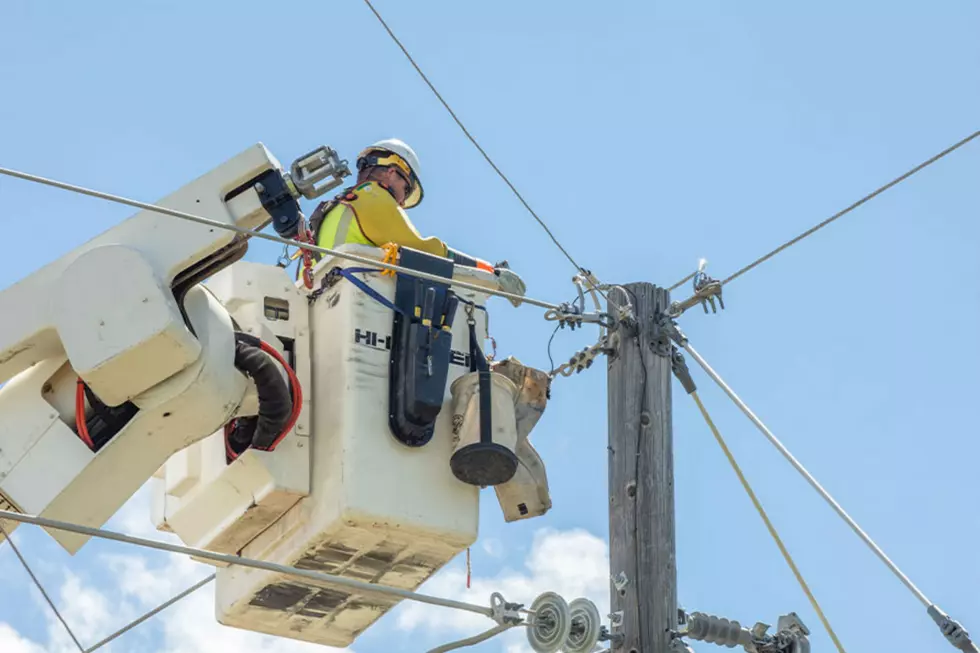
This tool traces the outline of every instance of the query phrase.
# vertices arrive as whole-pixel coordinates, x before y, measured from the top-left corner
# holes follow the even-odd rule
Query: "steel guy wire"
[[[490,607],[442,598],[402,589],[360,581],[355,579],[258,560],[157,541],[52,519],[10,511],[0,510],[0,518],[47,528],[66,531],[107,540],[115,541],[229,565],[234,565],[278,573],[333,587],[340,587],[368,594],[394,596],[405,600],[470,612],[492,618],[493,612]]]
[[[667,290],[672,292],[695,277],[697,274],[697,272],[693,272],[688,275],[674,284],[667,288]]]
[[[418,74],[450,115],[453,120],[470,142],[479,152],[494,171],[504,182],[528,212],[539,224],[558,248],[579,272],[587,271],[578,263],[561,243],[544,221],[529,204],[520,192],[500,168],[496,164],[463,123],[418,64],[375,7],[370,0],[364,0],[364,2]],[[608,297],[600,291],[604,297],[608,302]]]
[[[980,131],[976,131],[942,151],[868,194],[837,213],[833,215],[737,271],[721,282],[723,286],[736,279],[785,250],[803,240],[881,194],[904,181],[915,174],[980,136]],[[690,274],[669,287],[668,290],[673,291],[692,279],[697,273]]]
[[[711,367],[688,342],[682,341],[683,347],[760,431],[849,526],[859,537],[892,572],[927,608],[933,605],[924,594],[897,566],[856,522],[807,470]]]
[[[745,490],[800,586],[819,618],[840,653],[845,653],[843,646],[818,602],[813,594],[775,528],[721,434],[696,391],[691,395],[716,440]]]
[[[211,582],[216,578],[216,574],[211,574],[145,614],[86,650],[84,653],[92,653],[113,641],[154,616]]]
[[[867,195],[835,214],[737,271],[722,281],[722,285],[726,285],[781,252],[804,239],[905,180],[971,141],[980,136],[980,131],[977,131],[959,141]]]
[[[8,532],[0,521],[0,534],[2,534],[37,588],[81,653],[87,653],[65,620],[57,607],[21,553]]]
[[[189,213],[131,199],[54,180],[7,168],[0,167],[1,174],[145,210],[253,237],[303,249],[387,270],[430,281],[447,282],[446,278],[440,276],[395,265],[348,253],[304,243],[214,220]],[[542,308],[559,310],[560,306],[550,303],[461,281],[454,280],[450,283],[457,287],[524,303]]]

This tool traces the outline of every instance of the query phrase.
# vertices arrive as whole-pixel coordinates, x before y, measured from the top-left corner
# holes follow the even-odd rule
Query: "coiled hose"
[[[257,416],[234,419],[225,426],[226,450],[229,460],[233,460],[249,447],[272,452],[295,424],[299,416],[302,405],[302,390],[294,371],[282,355],[269,344],[252,335],[236,332],[235,367],[255,381],[258,396],[259,408]],[[286,372],[290,383],[284,380],[276,361]]]

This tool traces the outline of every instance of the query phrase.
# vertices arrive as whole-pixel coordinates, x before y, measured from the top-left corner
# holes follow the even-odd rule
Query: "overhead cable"
[[[813,594],[756,495],[699,396],[695,390],[691,395],[712,433],[725,455],[743,487],[763,521],[766,527],[811,605],[840,653],[845,653],[843,646],[821,607]]]
[[[488,640],[515,627],[515,624],[501,624],[481,633],[471,637],[446,644],[430,650],[427,653],[444,653],[466,647],[472,646]]]
[[[722,281],[722,285],[727,284],[751,270],[788,248],[804,239],[905,180],[980,136],[980,131],[977,131],[923,162],[835,214],[742,268]],[[680,285],[683,281],[675,285]]]
[[[882,186],[830,217],[735,272],[720,283],[723,286],[743,275],[776,255],[808,237],[884,192],[904,181],[918,172],[941,159],[980,136],[980,131],[976,131],[896,178]],[[694,272],[668,287],[669,292],[675,290],[695,277],[698,273]]]
[[[673,291],[675,290],[695,277],[699,273],[696,271],[691,273],[667,288],[668,291]]]
[[[99,642],[87,649],[84,653],[91,653],[103,647],[164,610],[206,585],[215,579],[215,574],[212,574],[196,583],[155,608]]]
[[[421,78],[443,106],[466,137],[479,152],[494,171],[504,182],[528,212],[544,230],[557,247],[579,272],[587,272],[572,256],[557,238],[545,222],[529,204],[517,188],[497,165],[462,122],[455,112],[427,76],[375,7],[370,0],[364,0],[364,2]]]
[[[74,643],[81,653],[87,653],[67,623],[59,610],[25,559],[1,522],[0,523],[0,532],[9,544],[14,553],[47,603],[50,607]]]
[[[1,174],[141,209],[253,237],[303,249],[379,268],[430,281],[447,282],[446,278],[440,276],[387,263],[356,255],[251,230],[235,225],[214,220],[182,211],[176,210],[38,176],[7,168],[0,167]],[[558,305],[462,281],[451,280],[453,286],[524,303],[546,309],[561,310]]]
[[[860,538],[917,598],[921,602],[927,607],[932,604],[920,589],[911,581],[828,492],[751,410],[689,343],[685,341],[684,348],[763,434],[817,492],[851,528]]]
[[[126,543],[157,550],[178,554],[228,565],[234,565],[278,573],[333,587],[340,587],[368,594],[393,596],[405,600],[470,612],[492,618],[493,612],[490,607],[442,598],[398,588],[370,583],[350,578],[258,560],[162,542],[47,518],[4,510],[0,510],[0,518],[57,530],[61,530],[98,538]]]
[[[926,608],[928,613],[950,644],[963,651],[974,653],[980,653],[980,647],[973,643],[968,632],[937,605],[931,602],[925,595],[897,566],[856,522],[807,470],[711,367],[690,344],[686,338],[679,338],[678,342],[698,363],[704,370],[749,419],[848,525],[871,550]]]

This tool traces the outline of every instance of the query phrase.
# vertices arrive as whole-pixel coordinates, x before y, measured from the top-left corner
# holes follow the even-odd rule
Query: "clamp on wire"
[[[491,618],[499,625],[519,625],[524,622],[520,611],[524,608],[523,604],[507,602],[501,593],[495,591],[491,596],[490,600],[491,612]]]
[[[725,309],[722,293],[722,283],[712,278],[704,272],[707,263],[706,259],[701,259],[697,272],[693,276],[692,284],[693,288],[693,295],[685,300],[672,303],[667,313],[672,318],[678,317],[697,304],[701,304],[706,315],[710,304],[711,313],[717,313],[716,298],[721,310]]]
[[[572,279],[577,291],[577,298],[571,302],[564,302],[554,309],[549,309],[545,314],[545,320],[559,322],[562,329],[567,325],[573,330],[585,324],[598,324],[602,330],[602,336],[608,330],[616,329],[617,320],[614,316],[602,311],[602,307],[598,295],[599,287],[598,282],[592,273],[583,269],[579,274],[575,275]],[[586,293],[590,296],[595,307],[595,312],[589,312],[586,307]]]
[[[549,321],[558,321],[562,329],[567,325],[572,330],[580,327],[585,324],[596,324],[605,329],[613,329],[617,325],[612,315],[602,312],[587,313],[576,303],[561,303],[557,309],[549,309],[545,314],[545,319]]]
[[[928,613],[932,618],[948,641],[953,647],[962,651],[975,653],[979,649],[972,641],[968,632],[960,623],[953,619],[940,608],[936,605],[930,605],[928,609]]]
[[[600,286],[598,280],[587,270],[582,270],[572,280],[576,287],[578,297],[573,301],[560,304],[557,308],[548,310],[545,314],[545,320],[558,322],[558,328],[563,328],[567,325],[572,331],[586,324],[597,324],[600,328],[599,338],[594,344],[577,352],[565,363],[550,371],[549,377],[553,379],[558,376],[569,377],[589,369],[601,354],[611,355],[615,353],[617,338],[616,331],[621,322],[629,324],[633,317],[633,306],[628,293],[623,291],[626,301],[625,307],[613,304],[617,314],[616,316],[602,310],[599,294],[603,289],[618,288],[618,286]],[[595,308],[595,312],[588,312],[586,307],[589,296]]]

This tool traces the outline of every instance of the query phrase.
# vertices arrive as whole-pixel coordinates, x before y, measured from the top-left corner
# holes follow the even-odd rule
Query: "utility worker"
[[[406,215],[405,210],[415,207],[423,200],[424,191],[418,174],[419,163],[415,152],[401,140],[390,139],[377,142],[361,152],[356,163],[358,171],[356,184],[331,200],[321,203],[309,218],[315,244],[325,248],[333,248],[345,244],[359,244],[379,247],[388,243],[393,243],[435,255],[450,258],[458,264],[494,272],[498,277],[502,291],[524,296],[525,286],[522,280],[502,263],[495,266],[452,249],[437,237],[422,237]],[[314,252],[314,261],[322,257]]]

